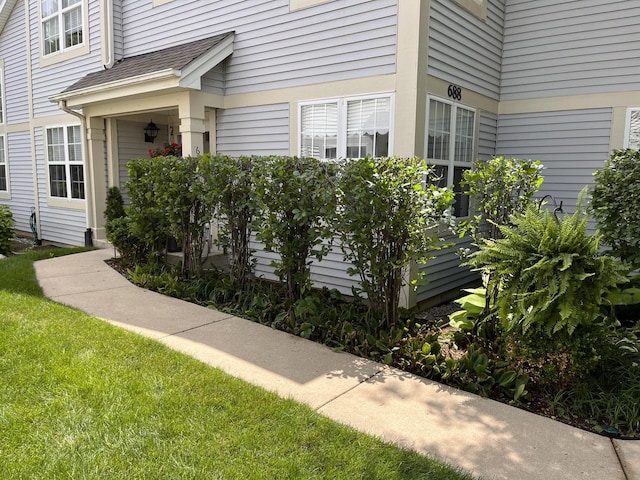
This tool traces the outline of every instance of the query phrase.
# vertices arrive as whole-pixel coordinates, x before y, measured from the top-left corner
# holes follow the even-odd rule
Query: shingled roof
[[[70,93],[76,91],[108,84],[154,73],[173,69],[177,71],[182,70],[192,62],[221,44],[224,40],[234,35],[234,31],[222,34],[144,54],[125,58],[115,63],[111,68],[91,73],[87,75],[64,90],[62,94]]]

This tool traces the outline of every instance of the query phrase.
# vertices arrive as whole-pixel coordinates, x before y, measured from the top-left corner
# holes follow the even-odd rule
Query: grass
[[[321,417],[309,408],[247,384],[148,339],[123,331],[95,318],[43,298],[31,266],[35,259],[51,256],[51,252],[34,252],[0,261],[0,461],[0,478],[192,478],[259,479],[263,478],[464,479],[471,478],[432,459],[392,446]]]

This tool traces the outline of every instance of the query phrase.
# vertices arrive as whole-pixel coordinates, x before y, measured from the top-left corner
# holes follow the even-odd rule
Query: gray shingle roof
[[[181,70],[194,60],[216,46],[234,32],[228,32],[215,36],[160,50],[123,59],[114,64],[110,69],[90,73],[61,92],[66,93],[97,86],[169,69]]]

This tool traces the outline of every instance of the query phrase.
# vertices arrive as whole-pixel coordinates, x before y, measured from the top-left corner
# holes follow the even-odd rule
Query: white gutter
[[[95,93],[100,93],[125,87],[157,80],[172,79],[179,79],[182,71],[171,68],[159,71],[115,81],[85,88],[66,93],[62,93],[49,97],[49,101],[60,104],[61,101],[65,101],[77,97]],[[180,85],[176,81],[176,87]]]

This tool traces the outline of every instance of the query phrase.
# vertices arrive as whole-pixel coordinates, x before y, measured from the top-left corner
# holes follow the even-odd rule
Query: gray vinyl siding
[[[335,289],[346,295],[352,295],[352,287],[357,287],[359,284],[359,278],[349,276],[346,271],[350,264],[343,261],[343,255],[339,247],[334,245],[329,254],[320,261],[312,257],[308,258],[311,263],[311,279],[313,287]],[[270,280],[276,280],[279,278],[275,274],[271,262],[280,258],[278,254],[264,251],[261,243],[256,241],[254,236],[251,246],[255,251],[253,255],[257,262],[255,266],[255,272],[256,276]]]
[[[479,280],[478,273],[471,272],[469,268],[460,266],[462,262],[458,253],[459,248],[471,248],[471,243],[469,238],[461,239],[457,237],[448,237],[445,242],[454,244],[452,247],[434,252],[435,258],[431,259],[423,266],[419,270],[424,273],[428,282],[427,286],[419,286],[417,292],[417,300],[418,304],[429,300],[440,295],[446,295],[452,292],[458,297],[457,293],[463,287],[475,281]]]
[[[30,2],[30,18],[31,38],[30,43],[31,55],[34,114],[38,118],[62,113],[56,104],[49,101],[49,97],[58,94],[87,73],[100,70],[102,66],[102,54],[99,0],[89,0],[88,4],[89,12],[89,34],[87,40],[90,46],[90,53],[45,67],[40,68],[40,53],[41,49],[39,31],[38,2]]]
[[[608,108],[595,109],[506,115],[501,115],[498,124],[498,151],[505,156],[538,159],[544,164],[544,181],[539,196],[552,195],[558,205],[562,201],[566,212],[574,211],[578,194],[584,186],[593,184],[592,172],[603,166],[610,153],[610,134],[612,118],[612,109]]]
[[[488,0],[487,17],[483,21],[450,0],[432,0],[431,5],[429,32],[429,46],[428,73],[433,76],[497,100],[500,92],[501,55],[504,20],[504,0]]]
[[[218,65],[201,77],[201,90],[209,93],[219,95],[225,95],[225,73],[226,61]]]
[[[497,137],[498,115],[484,111],[480,111],[479,114],[478,151],[477,155],[479,159],[486,160],[490,159],[492,156],[500,154],[496,151],[497,141]]]
[[[26,231],[30,231],[30,223],[31,208],[35,207],[34,200],[34,190],[32,170],[31,144],[29,132],[10,133],[6,135],[5,140],[7,143],[7,158],[8,170],[10,181],[10,186],[11,200],[0,200],[1,203],[9,206],[11,210],[15,223],[16,229]]]
[[[397,10],[396,0],[344,1],[338,0],[289,13],[289,0],[253,1],[238,2],[233,0],[172,2],[153,9],[151,0],[136,0],[123,3],[123,21],[126,57],[233,30],[236,34],[234,51],[226,66],[226,95],[233,94],[395,73]],[[171,30],[180,35],[167,35],[165,28],[150,28],[150,25],[166,22],[171,17]]]
[[[48,199],[47,177],[46,172],[47,166],[45,160],[44,147],[43,129],[39,127],[34,130],[36,149],[36,157],[38,160],[38,167],[37,176],[40,207],[40,216],[38,220],[41,228],[41,235],[42,239],[69,245],[84,245],[84,233],[86,229],[86,214],[84,210],[79,210],[49,206]],[[86,201],[78,201],[78,205],[86,205]],[[87,173],[85,168],[85,178]]]
[[[640,39],[640,1],[619,0],[603,2],[598,0],[567,1],[549,0],[532,2],[527,0],[512,0],[507,3],[503,63],[502,100],[637,90],[640,67],[638,60],[638,43]]]
[[[4,81],[2,85],[6,108],[5,115],[5,122],[9,125],[28,121],[29,117],[27,81],[27,61],[28,55],[25,55],[26,43],[24,2],[18,2],[14,8],[8,21],[0,36],[0,57],[4,62]]]
[[[217,151],[231,156],[252,155],[289,155],[289,104],[277,104],[219,110],[216,117]]]

